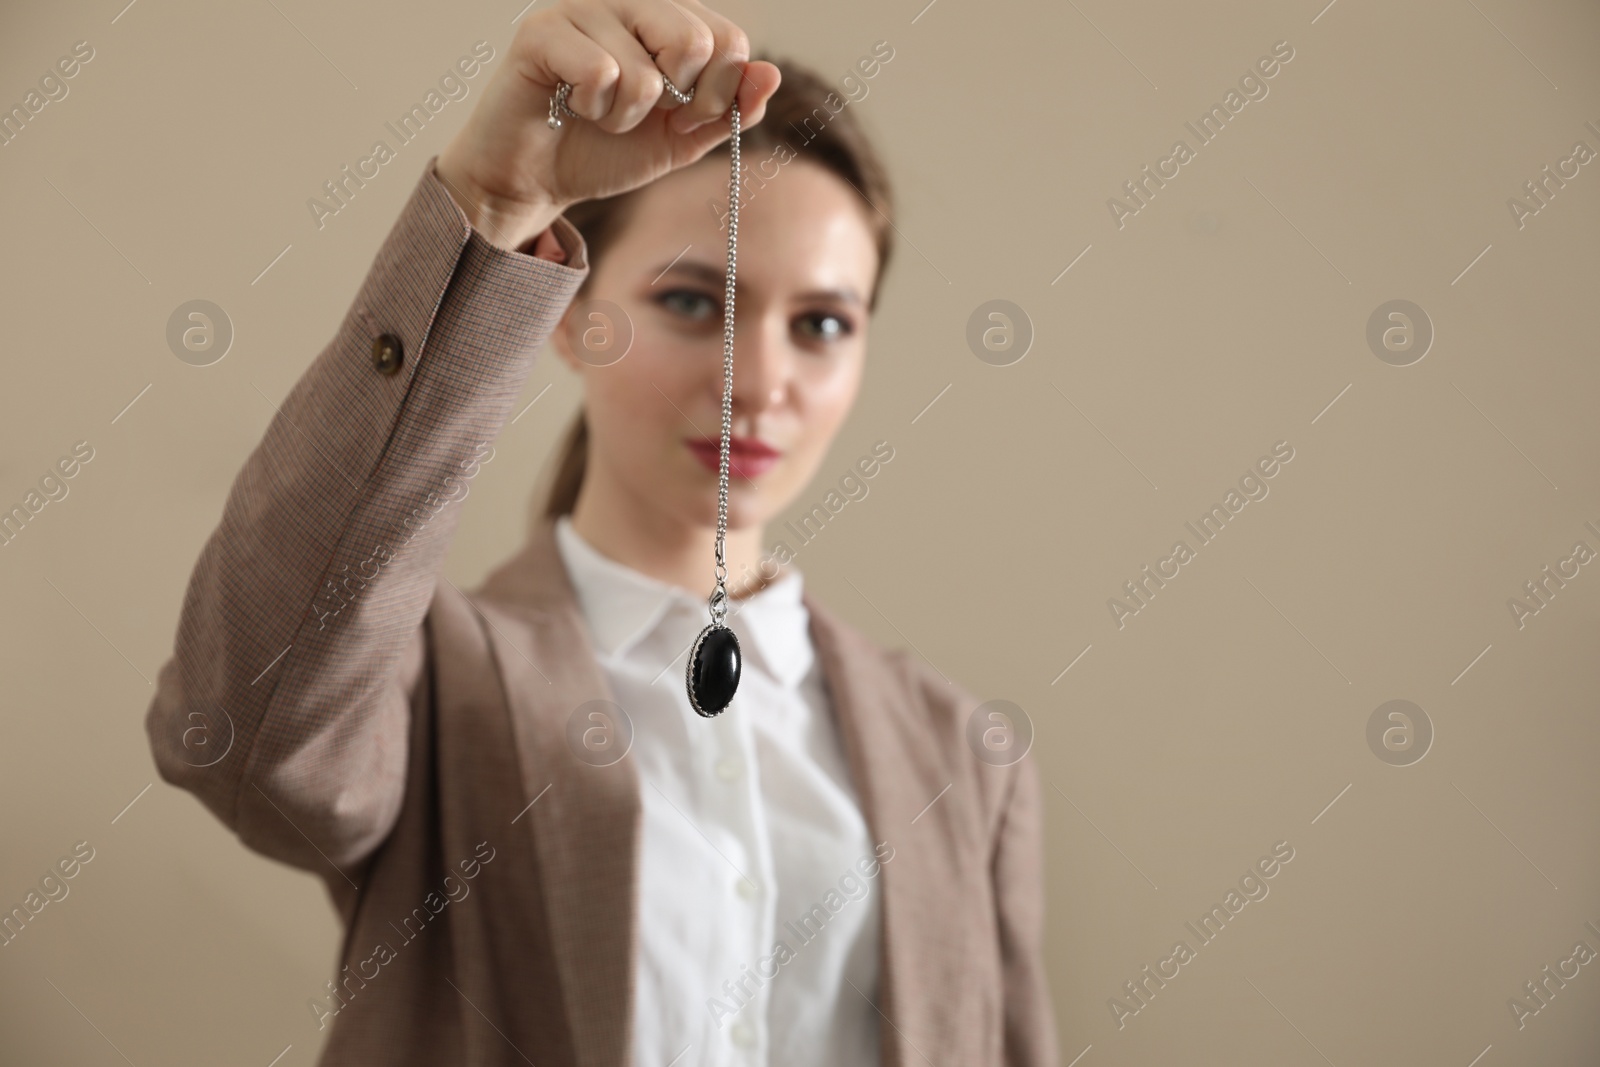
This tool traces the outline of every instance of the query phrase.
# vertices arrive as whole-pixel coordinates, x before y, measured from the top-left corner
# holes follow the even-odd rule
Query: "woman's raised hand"
[[[517,249],[544,230],[569,204],[628,191],[696,161],[729,136],[728,112],[736,94],[744,127],[759,123],[781,76],[774,64],[749,61],[749,39],[737,25],[695,0],[557,0],[520,22],[504,65],[494,72],[470,118],[437,159],[436,171],[477,230],[500,247]],[[566,104],[580,117],[563,116],[559,130],[548,127],[550,100],[560,80],[573,85]],[[695,89],[691,103],[681,106],[664,87],[663,75],[683,92]]]

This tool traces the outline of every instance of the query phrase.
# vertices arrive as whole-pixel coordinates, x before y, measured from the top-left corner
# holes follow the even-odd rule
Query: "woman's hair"
[[[745,173],[740,186],[753,191],[782,173],[772,167],[798,160],[810,160],[853,186],[869,203],[863,206],[879,257],[867,313],[875,310],[881,281],[890,259],[893,209],[892,190],[885,167],[845,99],[814,72],[798,64],[762,54],[752,58],[774,63],[781,70],[781,84],[768,102],[761,122],[741,133],[741,154]],[[626,225],[645,186],[614,196],[580,202],[565,209],[564,217],[584,236],[592,271],[573,298],[580,300],[594,275],[594,267]],[[572,512],[585,474],[589,429],[581,407],[562,441],[543,512],[547,519]],[[707,155],[728,154],[730,147],[726,140]]]

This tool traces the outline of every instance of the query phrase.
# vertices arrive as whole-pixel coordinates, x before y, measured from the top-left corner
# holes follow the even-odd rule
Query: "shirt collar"
[[[694,619],[697,628],[711,621],[704,599],[638,571],[600,553],[577,532],[568,515],[560,515],[555,522],[555,539],[589,627],[592,641],[603,658],[618,661],[670,616],[679,615]],[[807,610],[802,599],[803,575],[791,566],[786,573],[750,597],[730,601],[726,623],[738,634],[747,659],[753,653],[760,666],[787,689],[798,686],[814,663]]]

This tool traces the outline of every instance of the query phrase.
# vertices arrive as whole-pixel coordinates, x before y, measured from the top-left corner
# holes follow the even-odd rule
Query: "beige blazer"
[[[346,926],[334,981],[308,993],[308,1011],[327,1032],[323,1065],[621,1066],[631,1062],[641,788],[631,756],[605,767],[578,759],[568,737],[576,707],[610,695],[547,519],[536,524],[524,548],[469,594],[440,576],[462,500],[522,388],[534,357],[589,270],[585,242],[564,218],[555,223],[566,265],[497,249],[472,231],[429,164],[333,339],[294,386],[236,480],[186,589],[173,655],[164,666],[145,723],[161,777],[194,794],[253,850],[321,876]],[[1043,905],[1039,782],[1031,758],[1000,768],[977,759],[964,738],[975,699],[903,650],[885,651],[806,593],[812,635],[868,827],[896,850],[880,874],[882,1063],[894,1066],[1057,1065],[1057,1041],[1041,948]]]

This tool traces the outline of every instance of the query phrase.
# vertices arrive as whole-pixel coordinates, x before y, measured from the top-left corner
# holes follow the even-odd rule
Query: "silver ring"
[[[559,129],[563,124],[561,115],[579,117],[566,103],[573,86],[569,83],[561,80],[550,100],[550,106],[547,124],[551,129]],[[692,86],[686,94],[680,90],[663,74],[664,87],[679,104],[688,104],[694,99],[696,87]]]

